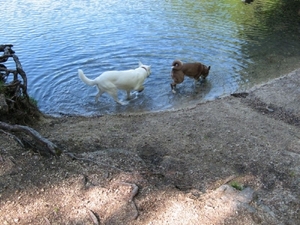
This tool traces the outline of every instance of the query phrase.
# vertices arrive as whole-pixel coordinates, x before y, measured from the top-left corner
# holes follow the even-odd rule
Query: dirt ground
[[[44,137],[56,144],[64,153],[58,158],[41,156],[29,148],[23,149],[10,135],[0,133],[0,224],[153,224],[157,225],[168,224],[235,224],[239,225],[262,224],[276,224],[295,225],[300,223],[300,69],[289,74],[248,91],[186,108],[168,111],[136,114],[107,115],[96,117],[64,117],[60,118],[46,117],[33,127]]]

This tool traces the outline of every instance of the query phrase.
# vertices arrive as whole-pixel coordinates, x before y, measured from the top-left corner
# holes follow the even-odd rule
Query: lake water
[[[197,1],[177,0],[152,1],[148,0],[54,0],[11,0],[1,4],[2,13],[1,18],[0,44],[14,44],[13,48],[18,56],[28,77],[28,88],[30,96],[36,99],[42,112],[54,115],[98,115],[110,113],[139,112],[165,110],[217,98],[237,91],[241,91],[289,72],[300,66],[300,1],[285,0],[256,0],[249,5],[237,0],[201,0]],[[97,92],[96,88],[85,85],[78,77],[77,71],[80,67],[88,77],[93,78],[108,70],[122,70],[136,68],[139,61],[152,66],[152,75],[146,80],[144,92],[124,106],[118,105],[106,94],[102,95],[96,104],[93,98]],[[172,93],[170,87],[171,80],[170,75],[171,64],[174,59],[180,59],[184,62],[198,61],[211,66],[211,72],[206,82],[195,87],[192,80],[187,78],[178,88],[177,95]],[[119,92],[120,98],[125,99],[125,92]]]

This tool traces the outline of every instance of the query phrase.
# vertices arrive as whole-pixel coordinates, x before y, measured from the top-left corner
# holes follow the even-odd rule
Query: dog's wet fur
[[[196,82],[200,80],[201,78],[204,79],[209,75],[209,72],[211,67],[209,65],[208,67],[203,64],[199,62],[187,63],[183,63],[179,60],[174,60],[172,64],[172,67],[171,76],[173,80],[173,83],[171,83],[171,88],[173,93],[176,93],[175,89],[177,84],[181,84],[184,80],[184,76],[187,76],[194,79],[195,81]]]

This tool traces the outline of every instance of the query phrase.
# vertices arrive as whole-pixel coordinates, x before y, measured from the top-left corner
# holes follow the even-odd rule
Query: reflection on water
[[[252,63],[249,63],[245,69],[241,73],[242,78],[249,82],[241,83],[241,86],[248,87],[255,83],[260,83],[270,79],[275,78],[299,66],[300,20],[300,15],[297,13],[300,8],[300,1],[285,1],[277,0],[275,1],[262,1],[252,5],[250,12],[244,16],[242,21],[243,27],[239,33],[240,37],[247,40],[247,45],[242,46],[241,50],[245,58],[250,59]]]
[[[298,13],[300,2],[296,0],[256,0],[249,4],[234,0],[187,1],[187,0],[142,1],[124,0],[103,1],[95,0],[59,0],[55,1],[45,0],[11,0],[4,4],[5,13],[1,16],[6,28],[0,36],[0,44],[13,43],[15,52],[19,57],[28,76],[29,94],[37,100],[40,108],[43,112],[51,114],[82,114],[87,115],[124,112],[138,112],[160,110],[192,104],[214,98],[248,88],[254,85],[282,75],[300,66],[300,17]],[[77,69],[81,67],[88,77],[94,78],[106,70],[123,70],[137,67],[139,60],[152,66],[152,75],[146,80],[144,92],[125,106],[118,105],[105,93],[97,104],[93,101],[97,92],[96,88],[84,85],[77,75]],[[192,79],[187,79],[179,86],[176,96],[171,91],[170,69],[172,61],[177,58],[185,62],[199,61],[212,67],[207,82],[194,86]],[[120,93],[120,98],[125,98],[125,93]]]

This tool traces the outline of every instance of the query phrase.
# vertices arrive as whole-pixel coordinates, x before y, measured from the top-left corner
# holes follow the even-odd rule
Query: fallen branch
[[[40,144],[46,152],[56,156],[60,155],[61,153],[57,146],[47,139],[43,137],[35,130],[27,126],[17,125],[11,125],[0,121],[0,129],[12,132],[21,132],[26,134],[33,138],[36,142]]]

